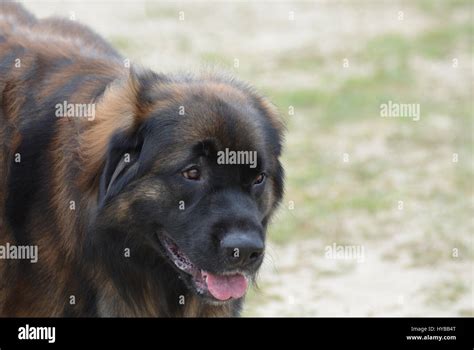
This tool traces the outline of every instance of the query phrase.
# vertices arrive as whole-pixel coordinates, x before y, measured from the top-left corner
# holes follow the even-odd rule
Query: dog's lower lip
[[[166,251],[169,257],[174,264],[181,270],[190,274],[193,274],[197,268],[184,253],[182,253],[177,245],[169,238],[163,235],[162,241]]]

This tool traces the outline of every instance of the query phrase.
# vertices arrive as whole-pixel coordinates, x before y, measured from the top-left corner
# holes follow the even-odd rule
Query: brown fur
[[[0,90],[1,98],[0,125],[0,243],[34,244],[38,246],[40,258],[36,265],[20,261],[0,260],[0,316],[62,316],[66,315],[141,316],[161,316],[154,301],[156,292],[151,285],[143,287],[143,304],[136,308],[128,306],[118,296],[118,290],[103,272],[84,268],[81,255],[88,221],[97,206],[99,176],[104,166],[106,152],[112,135],[118,131],[134,132],[152,110],[166,109],[185,99],[190,87],[180,82],[173,82],[151,87],[150,94],[167,98],[156,99],[150,104],[139,100],[140,83],[136,80],[136,72],[125,67],[120,56],[104,40],[82,25],[70,21],[57,19],[37,20],[19,5],[1,2],[0,7]],[[8,200],[17,194],[10,192],[11,173],[19,166],[12,161],[23,141],[30,136],[25,131],[42,107],[51,102],[51,97],[59,91],[67,91],[69,83],[86,76],[91,76],[63,96],[71,103],[97,103],[95,121],[66,118],[56,121],[50,138],[41,151],[49,165],[50,172],[47,182],[41,184],[47,192],[49,206],[45,208],[34,205],[22,224],[28,237],[28,242],[22,242],[13,225],[8,222],[6,213]],[[210,76],[203,78],[199,88],[208,96],[218,96],[232,101],[236,104],[248,103],[249,97],[240,89]],[[191,297],[177,316],[231,316],[230,306],[213,306],[199,302],[196,297]],[[117,218],[125,221],[133,198],[114,201]],[[282,126],[273,107],[264,99],[256,97],[276,128],[281,130]],[[206,128],[196,129],[189,124],[188,137],[197,140],[207,132]],[[97,307],[91,306],[90,294],[83,289],[85,284],[97,292]],[[160,188],[146,188],[136,196],[159,196]],[[208,128],[221,129],[221,124],[209,123]],[[70,296],[76,297],[76,306],[69,305]],[[173,162],[176,154],[169,154],[166,161]],[[15,68],[15,59],[20,59],[21,67]],[[75,210],[70,209],[71,200],[75,205]]]

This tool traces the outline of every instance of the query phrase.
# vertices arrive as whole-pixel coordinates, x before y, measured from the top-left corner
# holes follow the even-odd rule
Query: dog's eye
[[[182,172],[183,177],[190,180],[199,180],[201,176],[200,170],[196,167],[194,166]]]
[[[266,174],[264,173],[260,173],[254,180],[253,185],[258,185],[264,182],[265,178],[266,178]]]

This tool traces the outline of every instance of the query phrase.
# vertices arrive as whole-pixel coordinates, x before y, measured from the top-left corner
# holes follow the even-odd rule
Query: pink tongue
[[[215,275],[208,272],[203,272],[203,276],[206,280],[207,286],[209,291],[216,299],[224,301],[233,298],[237,299],[242,297],[245,293],[247,289],[248,285],[248,281],[244,276],[240,274],[230,275]]]

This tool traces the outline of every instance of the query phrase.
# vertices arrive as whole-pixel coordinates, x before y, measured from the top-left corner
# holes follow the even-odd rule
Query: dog
[[[37,19],[18,4],[1,2],[0,10],[0,317],[224,317],[240,315],[248,286],[253,283],[264,258],[267,227],[283,195],[284,173],[280,160],[285,127],[275,107],[248,85],[223,74],[208,72],[197,75],[165,75],[131,65],[107,42],[88,28],[74,21],[54,18]],[[38,261],[31,259],[36,248]]]

